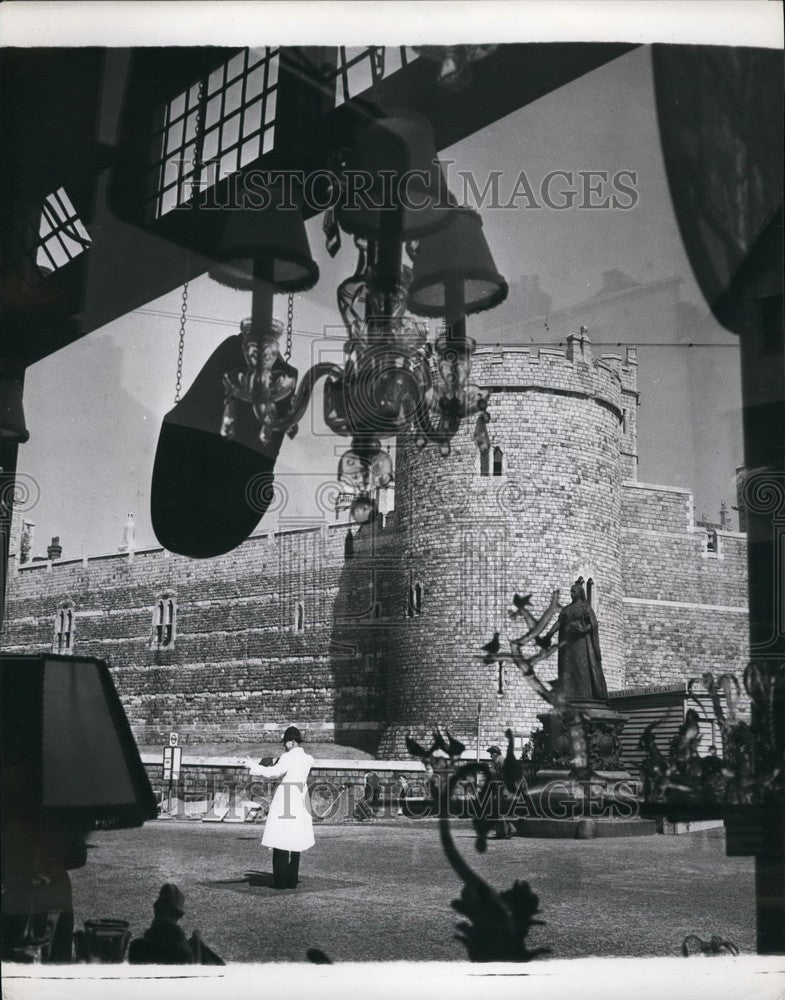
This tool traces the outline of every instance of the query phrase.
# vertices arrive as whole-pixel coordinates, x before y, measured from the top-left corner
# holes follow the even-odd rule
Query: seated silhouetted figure
[[[184,895],[176,885],[168,883],[162,886],[158,897],[153,905],[154,917],[153,921],[142,937],[131,942],[128,955],[129,964],[194,964],[194,954],[184,933],[178,922],[184,912]]]

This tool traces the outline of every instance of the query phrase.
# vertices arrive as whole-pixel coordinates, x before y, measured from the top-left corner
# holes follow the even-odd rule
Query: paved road
[[[186,894],[186,916],[181,923],[188,934],[194,927],[228,962],[303,961],[308,947],[320,947],[336,961],[463,960],[466,952],[453,936],[457,916],[449,905],[461,888],[442,851],[432,822],[396,826],[364,825],[317,827],[317,846],[303,856],[300,888],[279,892],[264,885],[249,885],[245,872],[270,870],[271,853],[260,846],[260,827],[156,821],[140,829],[91,834],[87,867],[73,873],[77,926],[89,918],[120,917],[130,920],[133,933],[140,934],[151,919],[151,905],[162,883],[174,880]],[[723,837],[700,834],[605,840],[532,840],[490,841],[485,856],[475,854],[471,830],[459,829],[455,839],[476,870],[500,890],[527,879],[538,896],[545,926],[533,929],[530,944],[550,946],[553,957],[677,955],[683,938],[691,932],[707,938],[716,933],[733,940],[744,953],[754,953],[753,860],[725,857]]]

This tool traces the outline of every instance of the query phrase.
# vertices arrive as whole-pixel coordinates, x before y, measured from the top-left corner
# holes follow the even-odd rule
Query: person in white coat
[[[247,764],[251,777],[281,778],[271,801],[261,844],[273,850],[273,880],[276,889],[293,888],[298,884],[300,855],[315,844],[310,802],[307,786],[307,778],[315,759],[303,750],[301,733],[297,727],[289,726],[282,737],[285,751],[272,766],[265,766],[248,757]]]

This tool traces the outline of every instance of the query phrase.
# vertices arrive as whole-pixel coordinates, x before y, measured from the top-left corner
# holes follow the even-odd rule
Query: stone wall
[[[55,613],[61,605],[73,606],[74,622],[72,652],[107,659],[139,744],[165,743],[170,730],[179,731],[183,744],[279,741],[281,728],[291,721],[301,726],[307,740],[345,741],[371,750],[375,747],[383,709],[384,677],[379,654],[385,647],[385,621],[373,618],[371,585],[380,574],[372,567],[383,560],[378,539],[371,547],[356,529],[356,558],[345,560],[346,524],[255,536],[231,553],[206,562],[184,558],[159,549],[87,559],[24,565],[9,576],[9,605],[2,647],[9,652],[32,653],[52,650]],[[156,606],[159,600],[174,600],[175,616],[172,642],[159,643],[156,630]]]
[[[708,532],[694,523],[692,494],[682,489],[638,483],[624,483],[622,509],[624,636],[627,686],[676,682],[710,671],[714,673],[734,672],[741,679],[749,653],[747,590],[746,535],[727,531]]]

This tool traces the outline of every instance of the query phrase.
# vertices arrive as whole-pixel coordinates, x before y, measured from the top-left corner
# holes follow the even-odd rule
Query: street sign
[[[171,781],[177,780],[180,777],[182,749],[178,747],[170,747],[163,747],[163,779]]]

